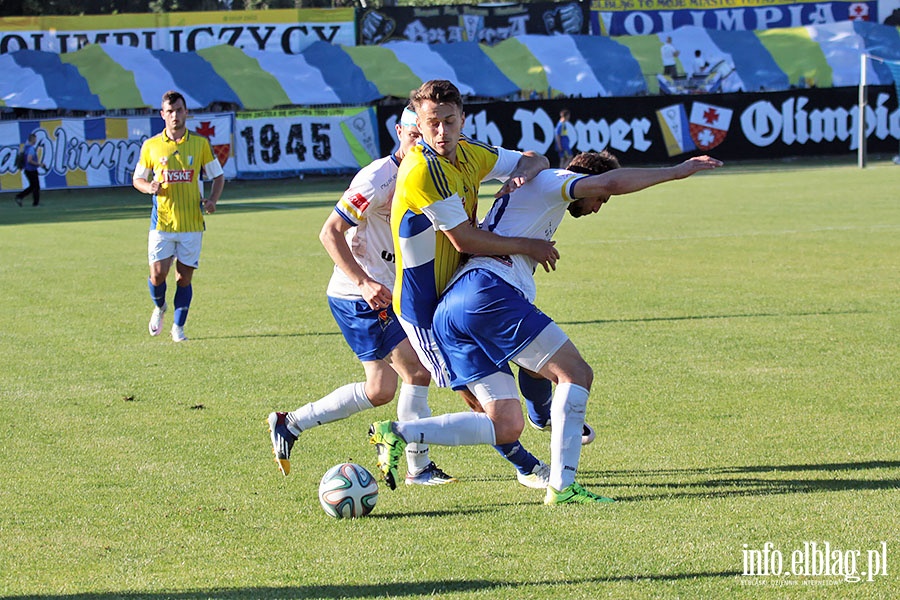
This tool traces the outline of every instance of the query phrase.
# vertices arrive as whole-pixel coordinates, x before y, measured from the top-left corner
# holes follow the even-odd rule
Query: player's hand
[[[681,178],[690,176],[698,171],[715,169],[724,165],[722,161],[706,155],[693,157],[678,165],[679,173]]]
[[[510,193],[525,184],[528,180],[523,176],[513,176],[508,179],[498,191],[494,195],[495,198],[500,198],[505,195]]]
[[[153,195],[157,194],[159,190],[161,185],[159,181],[155,180],[154,180],[149,183],[149,195]]]
[[[555,266],[557,261],[560,257],[559,251],[555,247],[555,241],[550,241],[538,239],[533,239],[529,241],[529,249],[525,254],[540,263],[546,272],[555,271]]]
[[[537,153],[529,150],[522,153],[514,169],[499,191],[495,194],[495,198],[499,198],[517,189],[535,177],[543,170],[549,168],[549,161],[546,156]]]
[[[207,214],[211,214],[216,212],[216,202],[209,199],[203,199],[202,202],[204,210]]]
[[[360,285],[361,295],[370,307],[375,310],[380,310],[388,308],[391,304],[392,300],[392,294],[390,289],[382,284],[373,279],[368,279]]]

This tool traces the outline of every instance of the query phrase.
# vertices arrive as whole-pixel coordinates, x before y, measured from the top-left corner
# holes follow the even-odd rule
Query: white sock
[[[551,422],[553,423],[551,435],[551,465],[549,485],[560,492],[574,482],[581,452],[581,440],[589,391],[583,387],[570,383],[561,383],[556,386],[551,405]]]
[[[323,424],[346,418],[351,415],[373,407],[365,393],[365,383],[360,382],[345,385],[335,390],[326,396],[318,400],[307,404],[286,415],[286,423],[289,430],[297,436],[304,431]]]
[[[402,382],[397,401],[397,412],[399,421],[410,421],[430,417],[432,413],[427,403],[429,386],[408,385]],[[406,448],[406,455],[408,466],[408,473],[417,474],[430,464],[428,444],[418,443],[409,443]]]
[[[427,443],[452,446],[484,444],[491,445],[495,444],[495,433],[493,423],[485,413],[464,412],[466,413],[453,413],[411,421],[396,423],[397,432],[408,442]]]

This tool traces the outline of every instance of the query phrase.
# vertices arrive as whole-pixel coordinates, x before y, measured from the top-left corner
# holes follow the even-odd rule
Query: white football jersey
[[[391,204],[396,184],[399,162],[393,154],[372,162],[357,173],[335,207],[335,211],[352,226],[346,233],[346,238],[354,258],[368,275],[383,285],[393,289],[395,277],[395,265],[390,220]],[[347,299],[357,299],[362,297],[359,289],[336,265],[326,293],[332,297]]]
[[[526,184],[512,193],[495,200],[493,205],[481,223],[480,228],[508,237],[524,237],[551,240],[565,216],[569,203],[577,199],[571,196],[575,182],[587,176],[559,169],[549,169],[543,171]],[[527,300],[534,303],[536,295],[534,272],[538,263],[526,255],[507,256],[473,256],[458,270],[451,283],[464,273],[473,269],[483,269],[493,272],[522,293]]]

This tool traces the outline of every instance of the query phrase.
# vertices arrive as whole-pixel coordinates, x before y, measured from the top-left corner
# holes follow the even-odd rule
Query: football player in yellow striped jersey
[[[159,134],[146,140],[142,146],[139,159],[134,171],[133,186],[139,191],[153,196],[148,249],[150,272],[148,283],[151,298],[155,307],[149,323],[149,333],[155,337],[161,332],[166,309],[166,280],[174,258],[176,265],[176,291],[174,295],[174,321],[171,332],[172,339],[177,342],[186,340],[184,328],[192,298],[192,274],[199,265],[199,258],[205,224],[203,213],[214,213],[224,186],[224,173],[221,165],[212,152],[209,142],[206,138],[187,130],[186,121],[188,113],[184,97],[178,91],[168,91],[163,95],[161,113],[166,128]],[[200,172],[213,182],[209,196],[204,198]]]
[[[550,269],[559,255],[551,242],[541,239],[503,237],[477,228],[477,199],[481,182],[491,179],[505,180],[505,184],[498,194],[509,193],[549,166],[547,158],[533,153],[521,153],[490,146],[462,136],[465,120],[460,92],[451,81],[432,79],[411,93],[410,99],[417,116],[417,122],[422,139],[405,157],[400,166],[391,212],[391,227],[396,257],[396,279],[392,306],[438,386],[448,387],[438,348],[430,340],[431,320],[440,294],[459,264],[461,253],[499,255],[524,253]]]
[[[395,250],[396,276],[392,305],[423,365],[428,369],[437,385],[447,387],[450,381],[445,362],[432,333],[432,319],[440,294],[459,264],[461,253],[497,255],[525,254],[548,269],[554,268],[559,255],[551,241],[519,237],[503,237],[476,227],[478,194],[481,182],[493,179],[506,181],[497,195],[506,194],[519,187],[550,165],[546,158],[531,152],[521,153],[487,145],[461,135],[465,121],[460,91],[451,81],[431,80],[411,92],[410,101],[416,113],[421,140],[404,158],[400,166],[391,211],[391,227]],[[483,408],[469,391],[462,388],[461,392],[475,412],[453,415],[456,420],[435,427],[435,444],[464,445],[489,442],[517,468],[520,482],[530,487],[545,487],[547,467],[521,446],[518,440],[521,430],[497,431],[484,411],[494,410],[489,406]],[[389,444],[383,440],[375,424],[370,432],[370,442],[376,445],[384,479],[389,482],[397,478],[386,454]]]

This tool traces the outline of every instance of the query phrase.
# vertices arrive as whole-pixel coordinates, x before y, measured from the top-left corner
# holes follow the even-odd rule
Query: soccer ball
[[[321,506],[328,515],[335,518],[353,518],[365,516],[371,512],[376,503],[378,495],[378,485],[371,473],[361,466],[354,463],[342,463],[332,467],[323,476],[319,486],[319,498]]]

